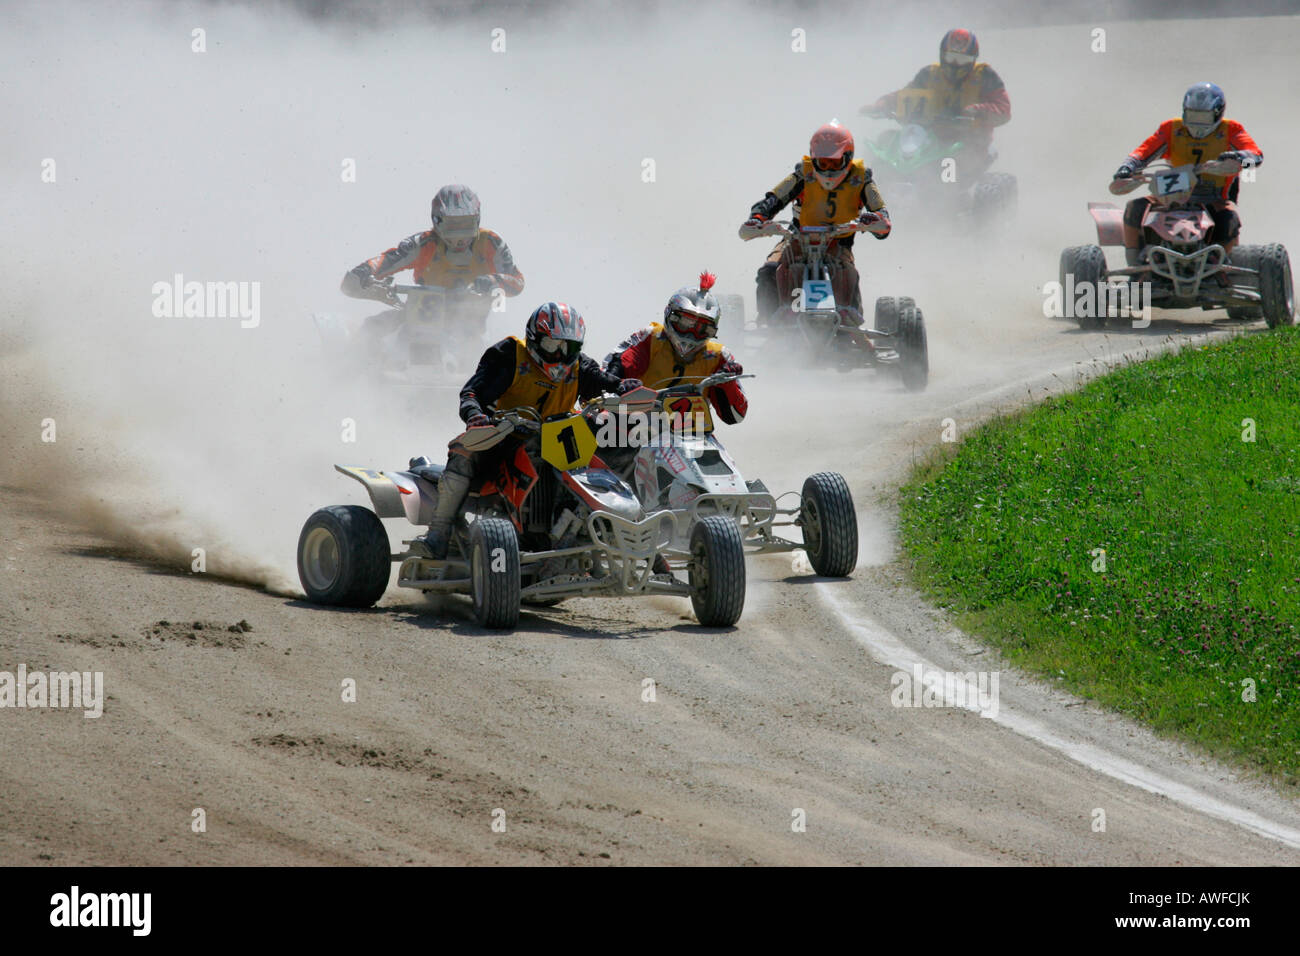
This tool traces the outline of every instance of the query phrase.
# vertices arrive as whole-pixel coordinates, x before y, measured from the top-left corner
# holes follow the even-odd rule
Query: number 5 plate
[[[543,460],[562,471],[566,471],[586,467],[597,450],[597,441],[587,421],[580,414],[561,420],[543,423],[540,435],[540,449]]]

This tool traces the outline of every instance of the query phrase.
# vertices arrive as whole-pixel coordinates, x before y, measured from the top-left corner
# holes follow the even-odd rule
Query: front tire
[[[372,606],[386,590],[391,571],[391,561],[387,532],[375,512],[361,506],[347,505],[325,507],[312,514],[303,527],[298,543],[297,562],[300,581],[309,600],[319,604],[360,608]]]
[[[1267,325],[1271,328],[1296,324],[1292,273],[1287,250],[1280,244],[1268,244],[1260,248],[1258,267],[1259,275],[1260,307]]]
[[[743,543],[738,525],[731,518],[712,514],[698,521],[692,530],[690,544],[692,558],[689,573],[692,606],[700,624],[707,627],[729,627],[735,624],[743,611],[746,583]]]
[[[899,325],[899,316],[904,309],[916,307],[913,299],[909,297],[885,297],[876,298],[873,325],[873,330],[892,334],[897,333]]]
[[[805,549],[815,573],[827,577],[847,577],[855,568],[858,556],[858,531],[855,510],[850,490],[842,475],[830,472],[812,474],[805,482],[802,491],[802,505],[799,522],[803,530]]]
[[[905,389],[911,392],[918,392],[924,390],[928,383],[929,364],[927,339],[921,310],[912,306],[903,309],[899,314],[898,321],[897,349],[899,356],[900,379]]]
[[[470,534],[471,593],[475,619],[481,627],[495,629],[512,629],[517,625],[520,613],[521,599],[520,560],[518,540],[514,526],[507,519],[481,517],[474,521]]]

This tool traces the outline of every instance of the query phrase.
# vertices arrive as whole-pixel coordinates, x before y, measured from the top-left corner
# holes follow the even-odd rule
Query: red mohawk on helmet
[[[703,271],[699,277],[699,287],[700,291],[707,291],[711,289],[716,282],[716,275],[707,271]]]

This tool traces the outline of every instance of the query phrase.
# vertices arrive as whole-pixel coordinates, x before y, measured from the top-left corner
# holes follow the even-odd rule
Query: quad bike
[[[395,329],[379,336],[364,329],[360,322],[351,322],[335,315],[319,313],[312,316],[328,352],[340,358],[369,362],[367,370],[392,385],[416,389],[459,390],[483,351],[489,298],[468,288],[455,289],[436,286],[393,284],[391,277],[379,284],[383,301],[401,313]]]
[[[923,314],[911,298],[880,297],[876,300],[873,327],[868,327],[860,311],[851,304],[836,302],[834,260],[825,255],[836,239],[873,228],[856,221],[839,226],[800,226],[783,222],[769,222],[757,227],[741,226],[741,238],[747,240],[768,235],[787,235],[795,246],[791,271],[797,286],[777,289],[782,301],[789,303],[751,332],[744,327],[742,298],[734,295],[720,296],[721,311],[720,332],[739,350],[815,366],[832,367],[845,372],[858,368],[872,368],[896,375],[908,391],[923,391],[929,379],[928,351]]]
[[[975,123],[969,116],[936,117],[931,91],[906,89],[899,92],[896,112],[888,115],[867,114],[897,122],[898,129],[890,129],[866,143],[868,162],[893,211],[928,213],[941,211],[959,220],[968,220],[973,224],[986,224],[999,215],[1011,215],[1017,206],[1018,186],[1015,175],[987,170],[988,158],[969,156],[975,175],[963,175],[968,145],[956,134]],[[945,161],[953,161],[954,181],[945,166]]]
[[[858,531],[854,504],[845,478],[834,472],[818,472],[805,479],[801,493],[789,492],[776,499],[760,480],[746,481],[714,432],[706,389],[753,376],[717,373],[694,382],[685,382],[658,390],[642,388],[626,395],[625,413],[637,414],[639,401],[667,427],[654,429],[632,454],[620,461],[610,454],[621,476],[633,486],[645,511],[669,510],[677,516],[675,547],[684,550],[701,522],[721,516],[737,525],[747,553],[788,552],[803,548],[815,573],[829,577],[847,577],[858,563]],[[774,528],[797,527],[802,530],[803,544],[775,535]],[[793,507],[779,507],[779,500],[796,494],[798,501]],[[635,425],[624,425],[630,435]]]
[[[335,506],[318,509],[305,524],[298,543],[299,577],[309,599],[320,604],[365,607],[375,604],[388,585],[391,562],[398,562],[397,586],[430,592],[471,594],[476,621],[484,627],[509,629],[517,625],[521,602],[548,606],[570,597],[669,595],[690,598],[700,625],[731,627],[742,613],[745,595],[744,549],[737,523],[720,515],[704,518],[690,529],[685,548],[675,549],[677,517],[669,510],[646,511],[631,488],[597,456],[592,421],[599,412],[618,408],[623,400],[607,396],[588,403],[581,412],[539,421],[533,408],[518,408],[496,414],[491,425],[467,429],[457,440],[468,450],[481,453],[511,440],[494,455],[497,464],[476,477],[453,525],[447,560],[435,559],[421,537],[404,542],[406,550],[392,557],[382,518],[404,517],[414,525],[429,525],[435,512],[443,466],[413,458],[407,471],[383,471],[335,465],[336,469],[364,484],[373,507]]]
[[[1241,166],[1234,160],[1215,160],[1199,164],[1172,167],[1165,163],[1152,164],[1138,176],[1112,181],[1110,192],[1121,196],[1147,183],[1154,199],[1142,222],[1142,243],[1137,266],[1109,270],[1102,246],[1123,246],[1123,210],[1111,202],[1087,204],[1096,225],[1099,244],[1066,248],[1059,259],[1062,289],[1090,284],[1109,285],[1112,280],[1150,284],[1151,304],[1165,309],[1197,308],[1208,310],[1225,308],[1232,319],[1264,319],[1270,328],[1295,323],[1293,283],[1288,253],[1281,244],[1238,245],[1229,256],[1221,245],[1212,241],[1213,220],[1200,197],[1194,196],[1199,174],[1219,175],[1236,172]],[[1082,328],[1103,328],[1108,320],[1103,309],[1094,309],[1092,315],[1076,317]]]

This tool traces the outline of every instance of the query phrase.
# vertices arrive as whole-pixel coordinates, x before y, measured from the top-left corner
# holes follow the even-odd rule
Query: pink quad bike
[[[1293,281],[1288,253],[1282,244],[1238,245],[1230,255],[1211,238],[1214,224],[1201,193],[1194,196],[1199,174],[1221,175],[1235,172],[1241,167],[1235,160],[1217,160],[1195,165],[1153,164],[1137,176],[1111,182],[1111,194],[1122,195],[1148,183],[1153,200],[1142,222],[1142,243],[1137,266],[1109,271],[1102,246],[1123,246],[1123,209],[1111,203],[1088,203],[1089,210],[1096,224],[1099,244],[1066,248],[1060,255],[1061,288],[1067,288],[1067,276],[1072,276],[1074,287],[1117,280],[1129,283],[1151,283],[1151,305],[1163,309],[1200,308],[1204,310],[1226,309],[1230,318],[1242,321],[1263,318],[1270,328],[1295,324]],[[1094,315],[1076,317],[1081,327],[1096,329],[1106,326],[1105,310],[1092,310]]]

